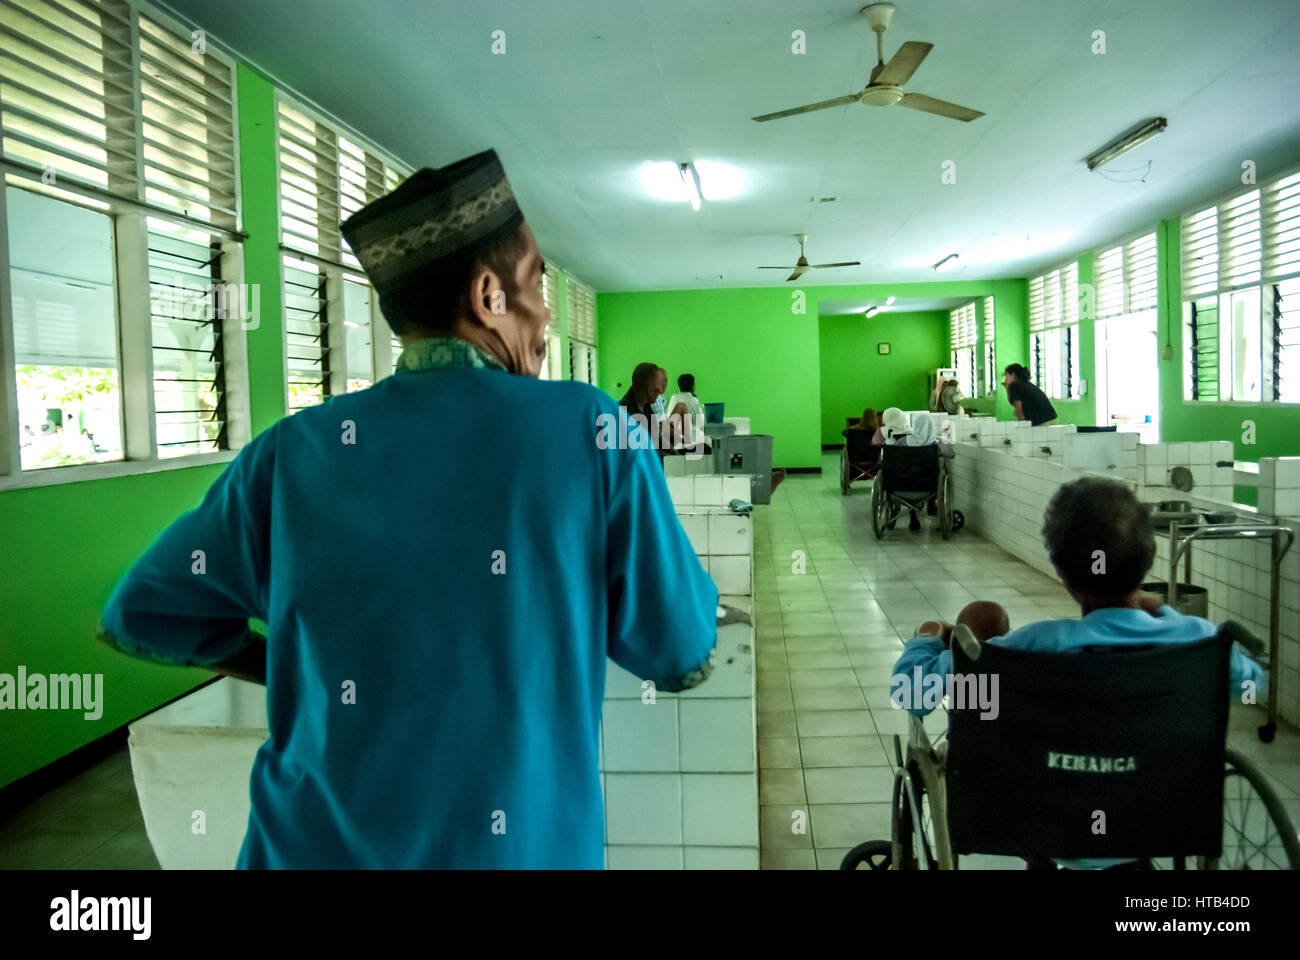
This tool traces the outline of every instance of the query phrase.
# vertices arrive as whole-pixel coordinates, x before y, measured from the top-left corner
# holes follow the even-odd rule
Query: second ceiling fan
[[[787,282],[796,280],[810,269],[819,269],[843,267],[860,265],[859,261],[818,264],[814,265],[809,263],[804,252],[804,248],[807,238],[805,233],[796,235],[800,245],[800,255],[797,262],[792,268],[784,266],[761,266],[757,269],[776,269],[780,270],[793,269],[791,275],[787,278]]]
[[[984,115],[978,111],[916,93],[906,93],[901,89],[933,48],[933,44],[913,41],[905,42],[887,64],[883,61],[883,33],[889,26],[896,7],[891,3],[873,3],[862,8],[861,14],[866,17],[877,37],[878,64],[872,69],[868,85],[860,92],[755,117],[754,121],[763,122],[845,105],[856,102],[871,106],[888,106],[897,105],[967,122]]]

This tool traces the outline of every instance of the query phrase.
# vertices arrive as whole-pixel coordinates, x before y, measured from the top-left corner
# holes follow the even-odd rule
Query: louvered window
[[[1183,216],[1181,226],[1181,270],[1185,330],[1186,398],[1195,400],[1300,402],[1300,385],[1296,384],[1297,351],[1294,326],[1294,282],[1300,275],[1300,172],[1293,172],[1231,198]]]
[[[1079,399],[1081,382],[1078,376],[1078,263],[1074,262],[1067,266],[1031,279],[1029,284],[1030,300],[1031,375],[1034,381],[1048,396],[1063,399]]]
[[[962,393],[967,396],[974,395],[975,350],[977,339],[977,321],[975,304],[971,302],[950,311],[950,336],[951,366],[957,370],[957,377]]]
[[[998,380],[996,362],[995,339],[996,335],[995,312],[995,299],[991,296],[985,298],[983,302],[984,317],[983,322],[983,331],[984,347],[983,354],[984,382],[984,394],[996,393]]]
[[[93,404],[84,390],[79,417],[97,424],[83,428],[97,460],[110,445],[129,461],[214,452],[243,441],[248,431],[247,415],[238,415],[233,432],[226,408],[230,335],[233,328],[243,357],[242,329],[229,318],[245,319],[250,308],[240,271],[234,67],[230,59],[150,7],[128,0],[0,0],[0,153],[14,194],[42,194],[60,203],[101,211],[110,230],[115,311],[75,304],[69,319],[80,327],[111,326],[115,357],[87,354],[71,366],[59,360],[63,374],[98,383],[107,370],[119,381],[118,417]],[[50,276],[76,277],[82,266],[57,254],[48,260]],[[28,467],[25,455],[16,462],[7,451],[0,451],[0,474]],[[53,232],[68,217],[52,208],[46,219]],[[1,403],[13,402],[8,383],[0,391]],[[10,219],[24,204],[10,204]],[[237,382],[245,376],[239,359]]]
[[[282,95],[277,106],[279,161],[280,232],[284,261],[287,372],[290,412],[321,401],[332,393],[362,389],[374,382],[377,366],[387,365],[387,358],[375,354],[375,318],[379,313],[377,301],[361,273],[361,265],[342,237],[341,224],[360,209],[397,187],[409,172],[362,139]],[[393,364],[400,354],[400,343],[391,337]]]
[[[222,281],[222,253],[219,243],[211,236],[155,221],[149,234],[149,264],[156,433],[159,456],[164,458],[196,453],[213,452],[225,446],[226,425],[223,336],[227,320],[240,317],[242,304],[232,298],[243,294],[240,286],[227,287]]]
[[[1100,252],[1094,259],[1094,277],[1097,294],[1097,318],[1102,320],[1155,309],[1157,305],[1157,283],[1158,277],[1155,232],[1141,236],[1127,243]]]
[[[327,284],[327,277],[323,269],[316,264],[286,255],[283,259],[285,353],[289,412],[294,413],[305,407],[321,403],[330,393],[330,363]]]

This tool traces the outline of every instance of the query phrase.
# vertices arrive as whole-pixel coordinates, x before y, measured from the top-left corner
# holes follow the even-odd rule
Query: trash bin
[[[745,434],[712,438],[714,474],[748,474],[751,478],[751,504],[769,504],[771,500],[772,451],[773,437],[769,435]]]
[[[1184,615],[1208,618],[1208,592],[1205,588],[1180,582],[1177,586],[1177,601],[1173,608]],[[1168,595],[1168,584],[1164,581],[1142,583],[1140,589],[1158,595],[1167,603]]]

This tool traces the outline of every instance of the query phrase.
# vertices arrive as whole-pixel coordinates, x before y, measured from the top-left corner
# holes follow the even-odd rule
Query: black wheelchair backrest
[[[885,479],[885,489],[891,492],[902,491],[921,491],[932,492],[937,490],[940,452],[937,444],[915,447],[888,444],[882,448],[881,474]]]
[[[866,430],[846,429],[844,433],[847,452],[850,462],[858,463],[876,460],[879,448],[872,445],[873,431]]]
[[[954,643],[953,693],[977,689],[989,695],[959,702],[950,693],[947,780],[950,830],[955,852],[1042,858],[1137,858],[1220,854],[1223,824],[1224,754],[1226,742],[1230,637],[1222,631],[1202,640],[1136,648],[1119,645],[1086,652],[1034,653],[987,644],[975,663]],[[982,699],[994,709],[970,708]]]

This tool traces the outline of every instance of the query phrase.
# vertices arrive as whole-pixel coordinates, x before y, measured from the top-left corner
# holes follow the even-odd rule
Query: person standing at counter
[[[196,508],[172,524],[120,581],[102,614],[101,639],[124,652],[165,663],[200,667],[266,684],[269,737],[254,759],[241,868],[601,868],[604,836],[597,742],[608,658],[667,692],[697,686],[712,672],[718,594],[676,518],[659,466],[648,444],[598,445],[598,423],[619,413],[610,397],[585,383],[539,381],[549,317],[540,290],[544,264],[495,153],[489,151],[440,170],[422,170],[342,224],[342,233],[368,273],[387,321],[405,344],[394,376],[280,420],[244,447]],[[250,617],[268,624],[265,639],[249,630]]]
[[[1029,370],[1020,364],[1012,363],[1005,368],[1003,384],[1007,392],[1008,399],[1013,405],[1017,420],[1029,420],[1033,426],[1042,426],[1055,425],[1058,415],[1051,402],[1041,389],[1032,383]]]

